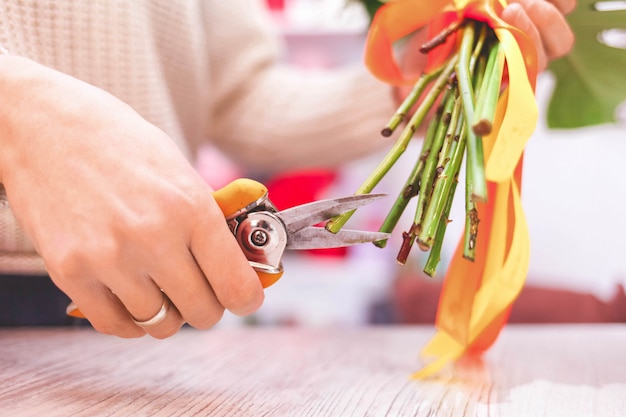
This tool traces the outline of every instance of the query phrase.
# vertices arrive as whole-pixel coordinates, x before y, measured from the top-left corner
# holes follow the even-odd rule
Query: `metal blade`
[[[292,250],[319,249],[341,247],[387,239],[391,236],[389,233],[349,230],[342,229],[337,233],[332,233],[322,227],[305,227],[290,235],[289,236],[286,248]]]
[[[281,211],[277,214],[285,224],[287,228],[288,235],[292,235],[296,232],[308,226],[312,226],[343,213],[368,204],[385,196],[385,194],[362,194],[357,195],[317,201],[294,207]]]

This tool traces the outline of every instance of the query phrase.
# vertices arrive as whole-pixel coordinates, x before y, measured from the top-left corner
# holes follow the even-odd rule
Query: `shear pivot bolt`
[[[265,245],[266,244],[268,240],[268,236],[266,232],[262,230],[257,230],[252,233],[251,238],[251,243],[256,246],[260,247]]]

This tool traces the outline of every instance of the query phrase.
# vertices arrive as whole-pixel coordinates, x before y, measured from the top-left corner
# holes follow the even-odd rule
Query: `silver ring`
[[[150,327],[160,323],[165,319],[169,310],[171,303],[169,299],[166,294],[162,292],[163,298],[163,302],[158,312],[151,318],[147,320],[143,321],[138,321],[131,315],[133,322],[138,326],[144,328]]]

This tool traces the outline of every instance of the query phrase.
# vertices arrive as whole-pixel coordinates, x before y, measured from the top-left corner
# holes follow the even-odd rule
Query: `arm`
[[[381,138],[379,133],[395,109],[390,87],[374,79],[360,63],[337,70],[310,72],[281,63],[281,42],[258,1],[235,0],[214,5],[207,11],[206,21],[211,22],[207,36],[210,51],[212,84],[210,89],[215,105],[213,109],[210,137],[231,156],[243,164],[259,169],[276,171],[303,166],[334,166],[391,145],[390,139]]]

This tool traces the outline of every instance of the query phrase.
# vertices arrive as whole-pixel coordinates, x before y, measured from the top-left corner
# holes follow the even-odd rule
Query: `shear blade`
[[[290,235],[287,244],[286,249],[293,250],[320,249],[342,247],[388,239],[391,235],[387,233],[352,230],[341,230],[337,233],[328,232],[324,227],[314,227],[312,226],[301,229]]]
[[[348,211],[353,210],[386,196],[385,194],[360,194],[332,199],[316,201],[287,209],[277,213],[287,228],[288,235],[292,235],[308,226],[312,226]]]

